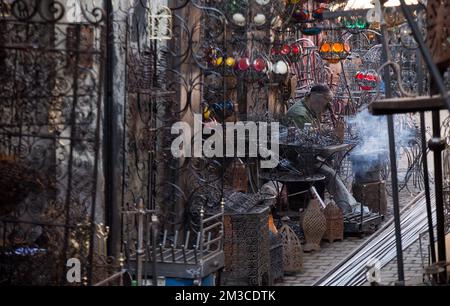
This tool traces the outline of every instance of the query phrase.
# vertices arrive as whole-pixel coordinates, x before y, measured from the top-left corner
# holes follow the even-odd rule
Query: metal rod
[[[430,244],[434,244],[434,229],[432,219],[432,213],[430,193],[430,188],[428,168],[427,151],[426,133],[425,118],[425,113],[421,111],[420,116],[420,122],[421,142],[422,160],[423,172],[424,186],[426,205],[428,221],[428,228],[429,234]],[[421,57],[419,52],[417,52],[417,66],[418,94],[421,95],[424,93],[423,84],[422,77],[423,79],[423,73]],[[431,263],[436,263],[436,253],[434,248],[431,248],[430,253],[431,259]]]
[[[428,142],[429,147],[433,152],[435,184],[435,192],[436,196],[435,200],[436,206],[436,229],[437,233],[438,255],[438,261],[445,262],[446,260],[445,237],[445,219],[444,210],[443,187],[442,155],[442,152],[445,147],[445,143],[443,139],[440,138],[440,116],[439,111],[433,111],[432,114],[433,138]],[[439,283],[445,283],[447,280],[447,273],[445,268],[444,270],[440,275]]]
[[[223,215],[222,214],[221,212],[217,214],[207,218],[202,221],[205,223],[206,223],[214,219],[219,218]]]
[[[186,236],[184,247],[187,248],[189,247],[189,241],[190,235],[190,231],[187,231]]]
[[[393,221],[390,222],[358,248],[344,259],[328,273],[315,282],[313,286],[361,285],[366,281],[365,276],[366,272],[365,267],[368,259],[379,259],[382,268],[396,257],[395,242]],[[427,228],[427,219],[425,215],[426,210],[425,205],[424,192],[419,197],[410,202],[406,207],[402,209],[402,228],[404,233],[402,239],[404,243],[404,247],[407,248],[416,241],[419,234]]]
[[[157,217],[156,215],[152,215],[152,223],[151,225],[153,237],[152,238],[152,284],[153,286],[157,286],[157,280],[158,276],[157,271],[157,262],[156,264],[157,258],[157,254],[156,256],[157,248],[158,231],[157,224]]]
[[[396,151],[395,145],[394,122],[393,115],[387,115],[389,145],[390,159],[392,189],[393,205],[394,215],[395,233],[396,241],[397,259],[398,281],[400,285],[404,284],[404,271],[403,256],[402,241],[401,224],[399,206],[399,198],[397,170]],[[381,25],[382,36],[383,56],[385,61],[389,60],[388,32],[386,23],[383,21]],[[392,96],[391,87],[391,83],[389,67],[385,67],[384,72],[385,94],[386,98],[390,98]]]
[[[144,245],[144,213],[145,215],[144,208],[144,203],[142,197],[139,201],[138,206],[137,208],[139,212],[137,216],[138,220],[138,236],[136,256],[136,277],[138,286],[142,286],[142,279],[143,265]]]
[[[114,62],[114,39],[112,39],[114,30],[114,8],[113,1],[109,0],[104,2],[106,15],[106,60],[105,79],[104,120],[104,159],[105,165],[104,169],[105,175],[105,186],[104,190],[105,200],[105,213],[107,217],[107,224],[110,228],[111,235],[108,241],[108,253],[117,261],[120,255],[121,243],[121,221],[120,208],[118,204],[118,189],[116,185],[116,166],[119,162],[117,145],[119,138],[117,128],[116,113],[114,105],[114,68],[116,65]]]
[[[209,226],[204,228],[203,230],[205,233],[211,230],[212,229],[217,227],[221,225],[221,222],[216,222],[218,223],[215,223]]]

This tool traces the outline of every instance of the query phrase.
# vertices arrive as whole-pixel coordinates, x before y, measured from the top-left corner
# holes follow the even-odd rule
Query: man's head
[[[307,102],[309,108],[317,115],[322,114],[326,109],[328,105],[333,99],[333,94],[328,86],[323,84],[318,84],[313,86],[307,96],[306,102]]]

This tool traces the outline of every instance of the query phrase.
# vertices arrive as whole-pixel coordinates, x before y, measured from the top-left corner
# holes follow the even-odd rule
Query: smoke
[[[357,146],[350,154],[350,158],[364,162],[367,166],[377,164],[381,161],[388,161],[389,144],[387,120],[386,116],[372,116],[366,108],[353,117],[348,120],[349,125],[356,137]],[[406,115],[395,115],[394,127],[396,150],[396,154],[400,153],[402,147],[409,147],[415,138],[415,129],[413,124]]]

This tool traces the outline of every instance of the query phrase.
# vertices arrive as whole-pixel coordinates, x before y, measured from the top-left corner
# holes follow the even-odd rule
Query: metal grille
[[[85,283],[93,273],[96,243],[94,217],[98,210],[96,206],[99,144],[100,139],[99,120],[101,113],[101,77],[103,69],[104,31],[101,9],[92,14],[92,2],[87,3],[79,13],[78,20],[72,22],[62,3],[55,1],[1,1],[0,26],[0,105],[0,161],[3,176],[19,189],[6,205],[0,204],[0,284],[37,284],[42,285],[66,283],[66,260],[74,256],[81,261],[82,273]],[[0,184],[1,194],[7,193],[8,184]]]
[[[270,247],[268,221],[268,208],[260,208],[245,214],[225,214],[225,219],[224,223],[225,227],[224,247],[225,259],[225,266],[223,278],[225,285],[270,285],[271,281],[270,272]]]

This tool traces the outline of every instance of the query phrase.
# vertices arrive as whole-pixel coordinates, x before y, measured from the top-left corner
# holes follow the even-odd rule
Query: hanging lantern
[[[253,62],[253,69],[257,72],[265,72],[268,66],[266,60],[265,60],[262,58],[256,58]]]
[[[347,29],[352,30],[362,30],[367,29],[369,25],[365,19],[360,17],[351,17],[349,18],[341,18],[340,21],[341,26]]]
[[[225,63],[227,67],[234,67],[236,63],[235,59],[232,57],[230,56],[226,58]]]
[[[286,44],[285,46],[284,44],[280,51],[280,54],[285,55],[289,55],[291,51],[291,50],[290,46]]]
[[[250,59],[247,57],[243,57],[238,60],[237,68],[241,71],[245,71],[249,69],[250,67]]]
[[[295,43],[291,45],[291,51],[292,55],[296,55],[295,56],[300,54],[301,52],[301,46],[298,44]]]
[[[287,74],[289,70],[289,66],[286,61],[282,60],[280,60],[276,62],[273,67],[273,72],[276,74],[283,75]]]
[[[315,26],[311,27],[305,27],[300,29],[302,33],[303,34],[307,36],[315,36],[319,35],[322,31],[322,29],[318,27],[314,27]]]
[[[258,13],[258,14],[254,16],[253,21],[255,25],[260,26],[264,25],[266,22],[266,18],[264,14]]]
[[[245,26],[246,22],[246,20],[243,14],[239,13],[234,13],[232,17],[233,23],[239,26]]]
[[[323,59],[330,63],[338,63],[338,62],[347,58],[350,52],[350,47],[347,43],[338,41],[324,41],[320,47],[319,49],[319,53],[322,58]]]
[[[247,22],[246,19],[246,12],[248,8],[248,2],[245,0],[246,1],[240,0],[229,0],[226,5],[226,9],[227,13],[233,24],[237,25],[237,26],[241,27],[245,26]]]
[[[359,71],[355,74],[355,78],[358,85],[361,89],[362,90],[366,91],[373,90],[377,85],[380,79],[379,75],[377,73],[375,70],[369,70],[365,71]]]
[[[296,42],[292,43],[283,43],[280,45],[273,46],[270,52],[272,60],[276,63],[280,60],[287,60],[292,63],[297,61],[301,58],[302,52],[302,46]],[[282,63],[280,65],[281,71],[285,71],[284,67],[281,67]]]

